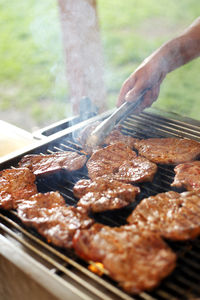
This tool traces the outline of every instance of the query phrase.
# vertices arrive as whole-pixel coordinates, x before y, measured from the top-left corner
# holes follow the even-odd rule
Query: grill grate
[[[81,260],[75,255],[73,251],[69,251],[56,248],[48,244],[32,229],[27,230],[17,217],[15,211],[7,212],[1,211],[0,216],[1,222],[0,226],[2,234],[22,246],[24,250],[49,269],[49,276],[53,274],[63,279],[63,284],[70,282],[77,287],[79,296],[85,299],[124,299],[129,300],[134,299],[138,300],[191,299],[200,296],[200,288],[199,284],[200,278],[200,238],[186,243],[180,243],[170,242],[169,244],[178,256],[177,266],[174,272],[162,282],[160,286],[153,291],[148,293],[142,293],[136,296],[129,295],[123,292],[105,273],[102,278],[88,270],[88,263]],[[184,137],[194,139],[200,142],[200,124],[186,122],[172,118],[164,117],[149,112],[143,113],[138,116],[129,116],[122,124],[121,132],[139,138],[160,137]],[[121,210],[96,214],[91,216],[97,221],[110,226],[119,226],[126,223],[126,218],[138,203],[145,197],[173,189],[170,186],[174,176],[173,166],[159,166],[159,170],[155,177],[153,183],[144,183],[139,185],[142,191],[136,202]],[[37,179],[37,184],[39,192],[46,192],[52,190],[59,190],[66,201],[67,205],[75,205],[77,201],[73,195],[73,186],[80,178],[88,178],[86,168],[81,169],[83,170],[70,173],[62,171],[55,175],[50,175]],[[70,133],[36,148],[32,149],[31,153],[51,153],[57,151],[74,150],[80,153],[81,147],[77,145],[73,139],[73,132]],[[16,165],[23,154],[2,164],[0,169],[17,166]]]

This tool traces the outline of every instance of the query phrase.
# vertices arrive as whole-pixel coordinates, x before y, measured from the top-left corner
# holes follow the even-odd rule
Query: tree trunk
[[[68,82],[69,84],[70,96],[74,114],[79,114],[79,107],[80,99],[85,96],[89,97],[92,101],[93,104],[97,106],[100,112],[106,109],[105,96],[106,96],[104,80],[103,79],[103,68],[102,49],[99,30],[96,6],[96,0],[58,0],[60,13],[63,36],[63,42],[66,61]]]

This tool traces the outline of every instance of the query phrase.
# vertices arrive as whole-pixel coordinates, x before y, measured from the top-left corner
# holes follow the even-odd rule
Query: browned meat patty
[[[43,194],[40,193],[30,198],[30,199],[19,204],[17,211],[20,218],[26,225],[34,227],[41,235],[45,237],[48,242],[53,244],[59,247],[68,248],[72,248],[72,239],[77,229],[86,228],[92,225],[93,222],[94,221],[87,216],[85,211],[71,206],[67,207],[64,200],[61,195],[57,192],[51,192]]]
[[[27,199],[31,196],[37,193],[37,188],[34,182],[35,182],[35,175],[27,168],[20,168],[16,169],[6,169],[0,172],[0,208],[7,209],[5,210],[14,209],[17,207],[18,203],[21,199]]]
[[[101,212],[107,210],[119,209],[135,201],[135,197],[140,191],[139,187],[134,187],[133,185],[120,182],[112,179],[108,177],[104,176],[105,177],[100,177],[95,179],[95,181],[87,180],[88,179],[79,180],[73,188],[74,194],[77,198],[81,198],[77,204],[78,206],[82,206],[88,210],[92,210],[94,212]]]
[[[134,224],[138,226],[142,229],[148,228],[148,229],[153,231],[168,239],[175,240],[185,240],[192,239],[196,237],[200,234],[200,195],[193,192],[185,192],[180,194],[173,191],[169,191],[171,192],[161,193],[142,200],[141,202],[127,219],[130,224]]]
[[[170,185],[177,187],[183,187],[190,191],[196,191],[200,193],[200,161],[192,161],[194,162],[189,162],[184,164],[180,164],[176,166],[174,170],[176,174],[173,183]]]
[[[133,148],[134,145],[136,141],[136,139],[130,136],[122,134],[119,129],[115,129],[113,130],[112,130],[110,134],[106,137],[103,143],[109,145],[114,144],[118,142],[122,142],[131,148]]]
[[[106,137],[102,143],[102,144],[109,145],[114,144],[118,142],[122,142],[124,143],[131,148],[133,147],[135,140],[133,137],[126,135],[122,134],[119,129],[115,128],[117,129],[112,130],[110,134]],[[91,153],[101,148],[101,146],[97,147],[94,149],[87,145],[87,141],[89,137],[91,134],[100,123],[101,122],[97,121],[85,127],[80,133],[77,139],[77,140],[81,145],[84,150],[88,153]]]
[[[54,211],[55,207],[56,209],[60,207],[66,207],[66,204],[64,198],[58,193],[60,192],[48,192],[44,194],[40,193],[34,195],[28,199],[29,200],[24,201],[18,205],[18,214],[21,219],[26,225],[36,227],[36,228],[42,224],[48,221],[48,218],[50,214],[55,212]]]
[[[151,162],[145,158],[140,156],[135,158],[131,160],[123,162],[116,173],[114,174],[114,178],[121,181],[137,183],[141,182],[152,181],[156,172],[157,172],[157,166],[155,163]]]
[[[138,230],[135,226],[124,226],[117,228],[113,228],[99,224],[95,224],[88,230],[78,230],[73,239],[73,243],[76,253],[84,259],[102,263],[113,279],[117,281],[124,290],[130,293],[139,293],[143,291],[152,289],[158,285],[163,278],[170,274],[175,267],[176,261],[176,256],[158,235],[146,230],[142,231]]]
[[[196,141],[188,139],[168,138],[152,138],[144,140],[135,140],[134,146],[138,151],[140,155],[145,157],[151,161],[156,163],[163,164],[177,164],[192,161],[200,155],[200,143]]]
[[[40,155],[27,155],[23,157],[19,164],[22,167],[28,167],[35,175],[39,175],[51,173],[58,171],[62,169],[65,169],[69,171],[74,171],[79,169],[83,167],[86,162],[86,156],[84,155],[79,155],[78,153],[69,151],[65,151],[63,152],[56,152],[52,154]]]
[[[112,174],[116,172],[124,161],[128,161],[133,159],[136,157],[136,153],[133,151],[127,146],[123,143],[119,142],[118,143],[111,145],[108,146],[93,153],[89,160],[88,159],[87,165],[89,177],[93,180],[98,177],[105,175]]]

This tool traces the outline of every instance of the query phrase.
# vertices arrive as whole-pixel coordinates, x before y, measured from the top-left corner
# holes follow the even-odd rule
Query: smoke
[[[85,96],[89,97],[95,105],[99,107],[101,111],[105,104],[105,90],[103,76],[103,61],[102,48],[98,26],[97,17],[95,7],[95,1],[89,0],[59,0],[60,15],[63,37],[63,43],[66,60],[67,70],[67,75],[74,113],[79,113],[79,103],[81,98]]]
[[[44,64],[44,75],[49,82],[49,90],[47,91],[47,95],[50,95],[51,103],[56,102],[63,106],[64,100],[66,104],[66,114],[68,117],[72,114],[67,103],[67,97],[68,93],[66,75],[64,61],[64,57],[62,45],[62,37],[59,18],[59,14],[57,4],[55,1],[49,0],[48,1],[36,2],[35,6],[32,9],[32,21],[30,27],[30,31],[34,42],[37,48],[38,55],[38,59],[39,63]],[[41,95],[42,98],[46,95]]]
[[[66,98],[66,115],[69,116],[69,106],[67,103],[71,102],[74,114],[79,114],[79,103],[81,98],[85,96],[89,97],[96,106],[100,107],[100,112],[104,106],[105,102],[104,70],[102,49],[94,0],[58,0],[58,8],[52,0],[45,2],[41,2],[34,6],[32,13],[33,19],[30,28],[31,33],[34,41],[40,50],[47,53],[47,59],[50,63],[49,73],[54,79],[51,88],[51,94],[53,99],[57,101],[61,98]],[[70,92],[68,96],[68,88]]]

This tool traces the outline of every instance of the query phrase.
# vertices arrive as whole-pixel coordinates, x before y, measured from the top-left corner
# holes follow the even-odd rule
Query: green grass
[[[23,114],[26,113],[35,122],[36,126],[41,127],[50,124],[55,121],[70,115],[70,108],[69,99],[62,47],[60,25],[58,17],[57,1],[49,0],[37,2],[32,0],[10,1],[0,0],[0,111],[6,112],[9,120],[9,111],[15,109],[17,113],[22,113],[22,123],[17,125],[23,127]],[[114,106],[122,83],[141,62],[147,56],[164,42],[173,37],[191,23],[198,16],[199,0],[184,0],[180,1],[168,0],[157,1],[153,0],[128,0],[124,1],[108,0],[98,0],[98,9],[105,63],[105,81],[108,93],[107,100],[110,108]],[[159,99],[154,105],[164,109],[174,111],[200,120],[199,101],[200,90],[199,81],[200,60],[198,59],[192,62],[168,75],[162,85]],[[26,122],[26,129],[31,130],[31,124],[29,129]]]

